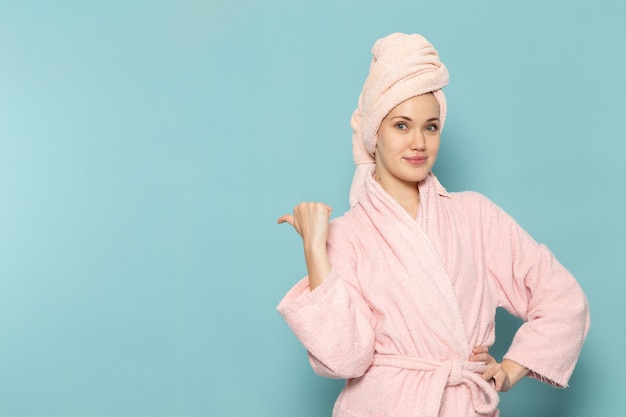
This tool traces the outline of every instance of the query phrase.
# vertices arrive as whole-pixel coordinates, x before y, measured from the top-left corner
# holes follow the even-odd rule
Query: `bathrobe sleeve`
[[[298,282],[286,295],[276,308],[308,351],[311,364],[315,372],[325,377],[347,379],[362,376],[373,361],[375,336],[371,321],[371,311],[361,293],[356,277],[356,252],[354,244],[347,238],[349,231],[339,226],[336,221],[330,226],[328,242],[328,252],[331,264],[331,271],[322,284],[312,291],[308,287],[308,276]]]
[[[481,209],[483,220],[485,245],[488,249],[486,255],[488,273],[496,284],[500,306],[524,320],[524,324],[519,328],[505,357],[531,369],[531,376],[559,387],[566,387],[576,363],[590,324],[588,302],[580,286],[571,274],[560,264],[547,247],[534,241],[509,215],[485,198],[487,207]]]

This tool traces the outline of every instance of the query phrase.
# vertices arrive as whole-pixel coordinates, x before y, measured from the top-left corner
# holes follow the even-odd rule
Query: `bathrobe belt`
[[[440,362],[420,359],[413,357],[397,355],[387,355],[375,354],[372,366],[389,366],[404,369],[433,372],[433,377],[426,398],[423,413],[424,417],[438,417],[446,387],[464,384],[469,389],[472,403],[475,411],[481,414],[491,414],[498,408],[499,396],[491,384],[482,378],[481,374],[485,367],[482,363],[456,359],[451,359]]]

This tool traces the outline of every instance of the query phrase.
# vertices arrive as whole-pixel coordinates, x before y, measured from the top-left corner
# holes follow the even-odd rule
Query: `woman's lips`
[[[426,162],[427,158],[426,156],[416,156],[414,157],[404,157],[404,159],[408,162],[413,165],[422,165]]]

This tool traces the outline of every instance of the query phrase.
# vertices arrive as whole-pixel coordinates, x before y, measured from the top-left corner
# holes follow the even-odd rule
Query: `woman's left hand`
[[[486,371],[482,375],[483,378],[488,381],[493,379],[494,383],[494,387],[496,391],[507,391],[510,387],[507,374],[503,368],[501,363],[498,363],[489,353],[487,346],[476,346],[472,351],[473,355],[469,357],[469,360],[475,362],[481,362],[485,363],[487,367]]]

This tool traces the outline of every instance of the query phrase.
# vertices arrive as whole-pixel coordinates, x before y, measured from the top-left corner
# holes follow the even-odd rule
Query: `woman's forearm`
[[[329,274],[331,270],[331,265],[329,260],[325,241],[323,244],[309,245],[305,241],[304,246],[305,259],[308,273],[309,284],[310,290],[313,290],[322,284],[322,283]]]

